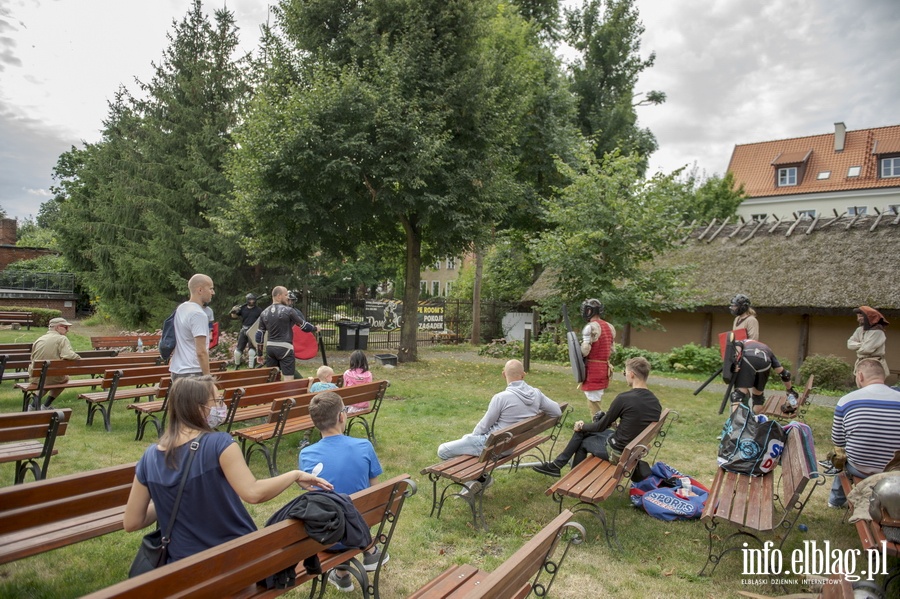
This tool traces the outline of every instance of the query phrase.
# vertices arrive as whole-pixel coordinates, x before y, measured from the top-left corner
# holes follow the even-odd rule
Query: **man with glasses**
[[[573,469],[590,454],[616,464],[624,448],[650,424],[658,420],[662,410],[659,400],[646,386],[650,371],[650,364],[644,357],[635,357],[626,362],[625,375],[626,381],[631,389],[618,395],[611,404],[608,411],[590,423],[576,422],[574,426],[574,433],[566,447],[552,462],[546,462],[532,468],[537,472],[556,477],[561,477],[561,468],[571,460]],[[616,428],[610,427],[618,421]]]
[[[47,360],[77,360],[81,358],[73,349],[69,340],[66,336],[72,324],[64,318],[58,317],[50,320],[47,333],[37,339],[32,346],[30,370],[34,368],[35,364]],[[28,411],[39,409],[50,409],[50,406],[63,389],[52,389],[44,395],[45,403],[39,407],[36,403],[29,403]],[[45,382],[49,385],[61,384],[69,380],[68,375],[58,377],[48,377]],[[30,383],[39,383],[39,378],[31,378]]]

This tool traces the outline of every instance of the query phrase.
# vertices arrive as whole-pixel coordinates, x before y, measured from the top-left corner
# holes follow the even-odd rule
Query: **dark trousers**
[[[600,432],[575,432],[565,448],[555,459],[553,463],[559,467],[563,467],[570,459],[574,458],[572,465],[573,468],[583,461],[588,453],[609,461],[609,457],[606,446],[607,440],[616,432],[612,429],[607,429]]]

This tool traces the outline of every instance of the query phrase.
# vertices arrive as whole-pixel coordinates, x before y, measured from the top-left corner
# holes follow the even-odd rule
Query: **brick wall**
[[[31,298],[19,297],[15,298],[5,297],[0,297],[0,306],[16,306],[51,309],[60,310],[63,317],[70,319],[75,318],[76,314],[75,306],[76,304],[74,297],[68,298]]]
[[[0,270],[4,270],[11,264],[18,261],[23,260],[36,258],[45,255],[49,255],[56,254],[56,252],[42,248],[20,247],[14,246],[0,245]]]
[[[17,223],[16,219],[4,218],[0,220],[0,245],[9,245],[14,246],[17,242]]]

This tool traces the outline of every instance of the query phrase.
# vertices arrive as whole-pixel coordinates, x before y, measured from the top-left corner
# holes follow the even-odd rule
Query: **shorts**
[[[599,390],[583,391],[588,401],[595,402],[601,402],[603,397],[604,391],[606,390],[603,389]]]
[[[266,347],[266,354],[265,367],[277,366],[284,376],[295,376],[295,357],[293,349],[289,349],[272,345]]]
[[[750,355],[745,355],[741,363],[741,368],[734,378],[734,387],[738,389],[743,388],[752,388],[762,392],[765,388],[767,384],[771,370],[771,361],[760,356]]]

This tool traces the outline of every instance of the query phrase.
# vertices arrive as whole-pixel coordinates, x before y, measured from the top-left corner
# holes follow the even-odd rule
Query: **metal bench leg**
[[[617,512],[616,508],[611,508],[611,514],[607,518],[607,512],[598,505],[585,502],[580,502],[571,508],[572,513],[584,512],[588,512],[594,515],[599,521],[603,528],[605,538],[610,549],[623,554],[624,549],[618,539],[615,524]]]
[[[39,466],[34,460],[28,460],[26,461],[17,461],[16,466],[16,471],[14,480],[14,484],[20,484],[24,483],[25,477],[28,471],[31,471],[35,481],[39,481],[43,479],[43,476]]]
[[[714,533],[718,526],[714,519],[704,524],[708,531],[708,556],[707,561],[703,568],[699,573],[699,576],[706,576],[706,570],[711,565],[712,567],[709,572],[709,577],[713,574],[716,568],[726,554],[743,550],[742,544],[738,542],[733,543],[731,542],[744,537],[754,540],[762,547],[764,542],[756,535],[750,532],[743,530],[739,530],[720,540],[718,545],[722,550],[715,554],[716,536]]]

